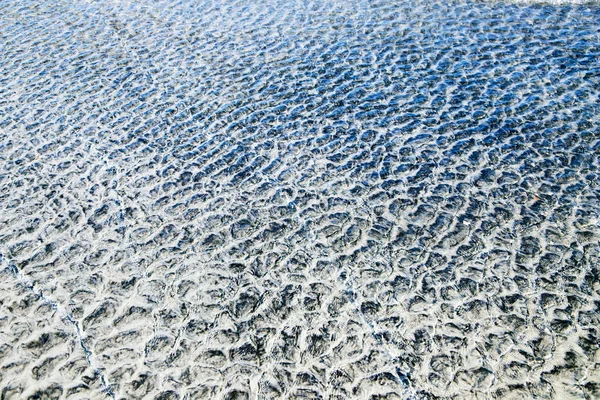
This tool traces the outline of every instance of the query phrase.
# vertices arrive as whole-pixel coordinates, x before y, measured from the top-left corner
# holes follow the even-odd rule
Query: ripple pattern
[[[591,399],[600,397],[600,10],[597,3],[563,5],[469,1],[190,1],[0,1],[0,395],[2,399],[277,399],[490,399]]]

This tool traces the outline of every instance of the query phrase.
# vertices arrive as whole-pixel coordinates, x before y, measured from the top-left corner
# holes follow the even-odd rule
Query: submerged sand
[[[600,397],[599,309],[600,301],[600,129],[599,10],[597,6],[452,2],[312,2],[72,1],[0,1],[0,398],[5,399],[127,399],[272,398],[373,399],[498,398],[592,399]]]

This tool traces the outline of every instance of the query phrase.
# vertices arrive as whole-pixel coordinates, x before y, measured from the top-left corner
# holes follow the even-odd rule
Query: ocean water
[[[261,1],[72,1],[0,1],[0,398],[7,399],[588,399],[600,398],[600,4],[480,1]]]

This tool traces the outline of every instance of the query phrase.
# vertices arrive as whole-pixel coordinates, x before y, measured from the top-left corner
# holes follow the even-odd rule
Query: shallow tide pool
[[[278,1],[124,1],[0,1],[0,398],[5,399],[529,399],[598,399],[600,391],[600,4],[469,1]]]

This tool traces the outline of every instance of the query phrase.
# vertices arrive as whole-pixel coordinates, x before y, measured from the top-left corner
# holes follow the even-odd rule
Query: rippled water
[[[0,383],[2,399],[81,398],[233,399],[310,398],[336,399],[533,398],[600,398],[600,106],[600,8],[597,3],[570,5],[461,1],[162,1],[0,1]]]

